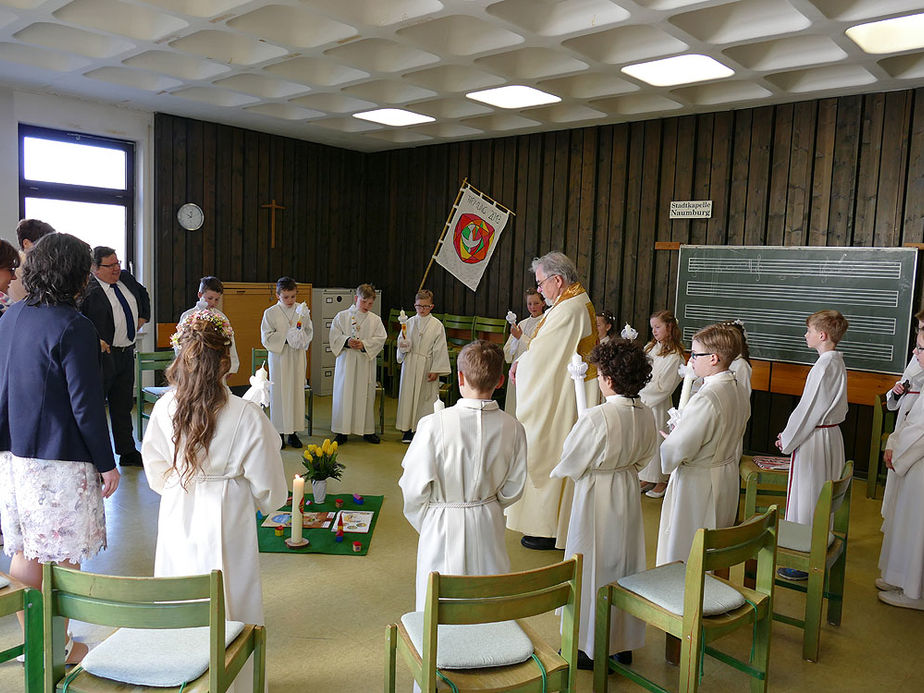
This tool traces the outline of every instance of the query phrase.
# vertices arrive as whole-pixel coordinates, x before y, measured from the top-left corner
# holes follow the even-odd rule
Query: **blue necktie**
[[[110,285],[114,291],[117,298],[124,312],[126,320],[126,330],[127,338],[130,342],[134,340],[135,334],[134,318],[129,304],[127,300],[116,283]]]

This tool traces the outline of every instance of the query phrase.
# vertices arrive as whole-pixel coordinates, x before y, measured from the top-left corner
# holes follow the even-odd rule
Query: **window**
[[[22,218],[38,218],[50,224],[58,231],[69,233],[85,241],[91,246],[105,245],[114,248],[126,267],[134,260],[133,228],[134,224],[134,143],[101,137],[24,125],[20,125],[20,214]]]

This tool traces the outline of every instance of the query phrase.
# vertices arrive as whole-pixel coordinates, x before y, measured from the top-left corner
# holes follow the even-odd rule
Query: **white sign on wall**
[[[669,219],[706,219],[711,218],[713,201],[711,200],[701,200],[697,201],[670,201]]]

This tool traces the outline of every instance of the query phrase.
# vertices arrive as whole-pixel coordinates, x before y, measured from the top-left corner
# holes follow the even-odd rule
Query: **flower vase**
[[[314,501],[317,504],[322,504],[326,501],[327,487],[327,479],[319,481],[311,481]]]

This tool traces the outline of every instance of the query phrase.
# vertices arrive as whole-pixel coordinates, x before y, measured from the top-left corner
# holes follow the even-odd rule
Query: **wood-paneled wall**
[[[558,248],[573,258],[597,308],[609,310],[644,332],[650,312],[674,305],[677,252],[654,250],[656,241],[715,244],[892,246],[924,241],[924,89],[843,97],[554,132],[422,147],[366,155],[167,115],[155,118],[157,235],[158,318],[174,316],[189,303],[196,278],[211,271],[228,280],[258,281],[289,273],[320,286],[371,282],[383,290],[384,307],[409,307],[463,177],[517,213],[504,232],[478,293],[473,293],[436,265],[427,281],[439,311],[502,317],[509,308],[523,314],[523,290],[535,283],[528,271],[530,258]],[[766,451],[794,405],[792,397],[757,393],[750,445]],[[843,432],[860,468],[866,459],[870,411],[854,406]],[[713,217],[707,220],[669,220],[670,200],[713,199]],[[181,202],[202,199],[207,225],[198,233],[181,232],[174,215]],[[274,198],[288,208],[278,218],[281,248],[268,250],[269,213],[258,206]]]

